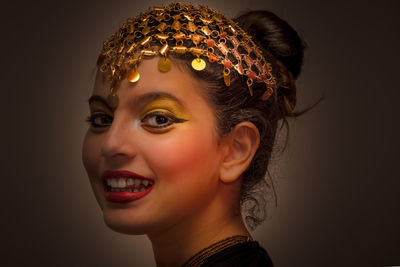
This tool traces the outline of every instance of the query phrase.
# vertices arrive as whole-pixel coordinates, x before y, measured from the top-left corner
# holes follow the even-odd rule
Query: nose
[[[115,117],[111,125],[107,131],[104,139],[101,150],[103,156],[108,160],[125,159],[129,159],[135,157],[137,152],[136,147],[134,143],[134,130],[130,122],[122,118]]]

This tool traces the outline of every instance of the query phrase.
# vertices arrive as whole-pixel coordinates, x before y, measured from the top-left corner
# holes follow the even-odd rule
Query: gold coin
[[[193,69],[194,69],[198,71],[204,70],[206,66],[206,64],[204,60],[200,58],[196,58],[192,61],[192,65]]]
[[[128,71],[126,76],[128,81],[132,83],[133,83],[137,82],[140,78],[140,74],[134,69],[132,69]]]
[[[158,62],[158,67],[161,72],[168,72],[171,68],[171,61],[166,57],[161,57]]]
[[[107,102],[110,107],[110,108],[114,109],[118,106],[119,98],[118,100],[118,95],[114,94],[113,96],[113,94],[109,94],[107,98]]]

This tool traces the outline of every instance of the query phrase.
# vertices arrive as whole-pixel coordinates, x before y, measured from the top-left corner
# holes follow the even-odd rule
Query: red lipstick
[[[154,185],[154,180],[126,170],[108,170],[103,173],[102,178],[103,183],[105,191],[105,196],[108,201],[116,203],[128,203],[142,198],[148,194],[153,189]]]

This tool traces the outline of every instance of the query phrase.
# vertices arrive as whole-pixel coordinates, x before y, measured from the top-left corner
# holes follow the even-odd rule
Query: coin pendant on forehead
[[[161,72],[168,72],[171,68],[171,63],[170,59],[169,59],[166,57],[161,57],[158,62],[158,67]]]
[[[204,60],[200,58],[196,58],[192,61],[192,65],[193,69],[194,69],[198,71],[204,70],[206,66],[206,64]]]
[[[139,71],[138,73],[136,69],[132,69],[127,72],[127,80],[132,83],[133,83],[137,82],[140,78],[140,76]]]

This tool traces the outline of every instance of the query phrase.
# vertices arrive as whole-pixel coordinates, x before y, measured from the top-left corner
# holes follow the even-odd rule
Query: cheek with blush
[[[160,139],[153,142],[154,149],[153,156],[149,159],[153,168],[157,175],[169,177],[169,179],[181,179],[183,176],[189,179],[191,178],[187,176],[199,176],[212,175],[212,173],[207,173],[213,171],[217,162],[218,151],[216,145],[213,141],[211,133],[198,131],[182,131],[180,134],[171,138]]]

